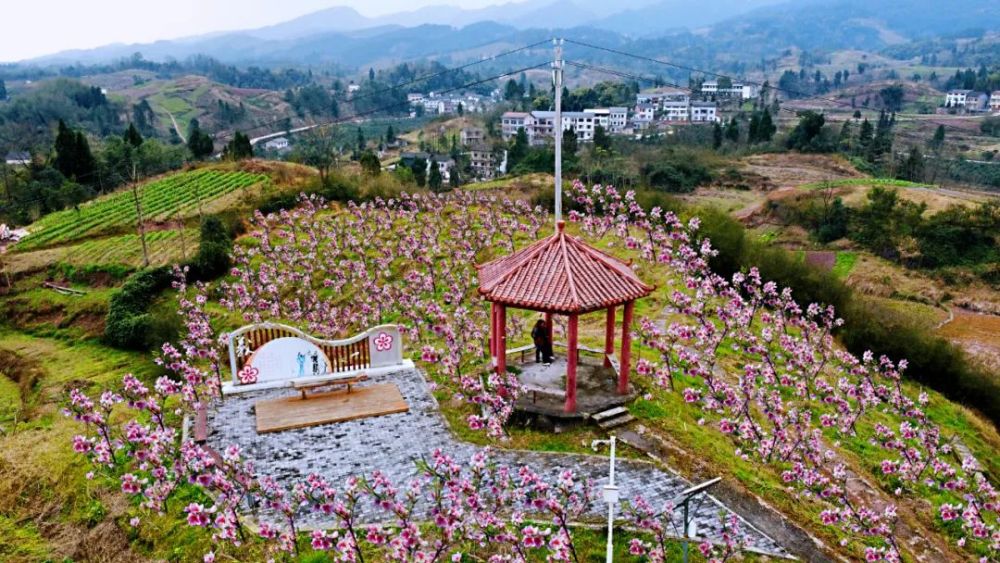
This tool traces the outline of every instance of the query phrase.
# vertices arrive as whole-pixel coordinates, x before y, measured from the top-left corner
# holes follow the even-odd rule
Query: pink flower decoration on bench
[[[253,384],[257,382],[259,373],[258,369],[250,365],[246,365],[236,374],[241,384]]]
[[[380,352],[390,350],[392,346],[393,340],[392,336],[384,332],[380,332],[373,340],[375,347],[376,351]]]

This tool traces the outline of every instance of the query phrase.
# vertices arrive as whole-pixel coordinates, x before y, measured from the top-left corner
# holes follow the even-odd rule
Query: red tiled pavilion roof
[[[589,312],[628,302],[648,295],[654,288],[641,281],[628,265],[609,255],[564,232],[564,224],[560,223],[556,233],[508,256],[502,257],[479,266],[480,294],[490,301],[520,308],[568,314]]]

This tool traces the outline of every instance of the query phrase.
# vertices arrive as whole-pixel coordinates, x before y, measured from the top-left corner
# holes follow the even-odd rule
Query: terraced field
[[[12,254],[7,259],[9,271],[13,274],[40,270],[53,263],[59,262],[77,266],[100,265],[119,265],[138,269],[142,264],[142,251],[141,242],[137,234],[122,235],[88,240],[77,244]],[[148,232],[146,237],[151,265],[164,265],[180,261],[191,256],[197,252],[199,235],[197,228],[184,229],[183,236],[178,230],[164,230]]]
[[[202,169],[173,175],[147,184],[141,188],[143,214],[146,221],[159,222],[189,217],[196,213],[200,202],[208,202],[267,180],[267,175],[237,171],[224,171],[208,169]],[[64,244],[103,233],[120,231],[133,227],[136,221],[136,211],[132,193],[128,190],[123,190],[83,205],[77,210],[69,209],[48,215],[28,227],[29,234],[15,247],[15,251],[26,251]]]

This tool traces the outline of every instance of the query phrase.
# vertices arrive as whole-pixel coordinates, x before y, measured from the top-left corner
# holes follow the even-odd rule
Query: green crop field
[[[159,222],[188,217],[196,213],[200,202],[208,202],[240,189],[265,181],[267,177],[262,174],[203,169],[174,175],[145,185],[140,189],[143,212],[146,221]],[[134,227],[136,220],[136,210],[132,192],[126,189],[95,200],[79,207],[79,210],[70,209],[50,214],[29,226],[29,234],[14,248],[20,251],[55,246],[103,233],[120,231]]]
[[[110,266],[117,265],[129,268],[139,268],[142,264],[142,251],[141,242],[137,234],[132,233],[89,240],[65,246],[34,251],[16,253],[8,256],[8,268],[13,273],[37,271],[57,262],[79,267],[88,266]],[[198,251],[199,233],[197,228],[186,228],[183,232],[183,238],[178,230],[161,230],[149,232],[146,236],[149,253],[150,264],[156,266],[182,261]]]

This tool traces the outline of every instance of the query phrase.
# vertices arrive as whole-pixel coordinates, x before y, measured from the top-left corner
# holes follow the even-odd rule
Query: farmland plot
[[[267,176],[239,171],[224,171],[204,169],[174,175],[145,185],[141,189],[141,197],[144,219],[150,222],[161,222],[189,217],[197,213],[199,206],[240,189],[245,189],[266,180]],[[136,220],[136,210],[131,191],[123,190],[78,207],[54,213],[46,216],[28,227],[29,234],[14,248],[20,252],[63,244],[102,233],[120,231],[134,227]]]

